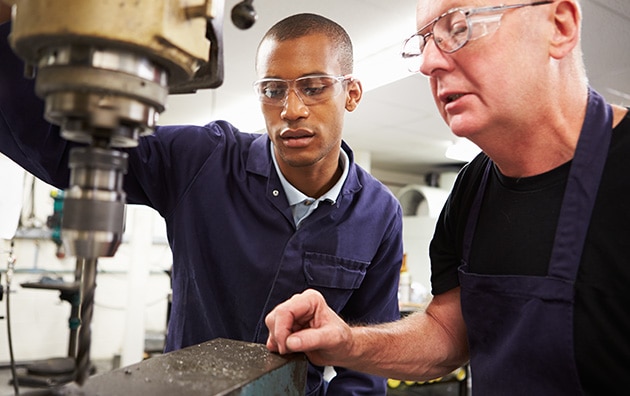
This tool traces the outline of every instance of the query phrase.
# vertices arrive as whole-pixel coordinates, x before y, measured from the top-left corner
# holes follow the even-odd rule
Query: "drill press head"
[[[102,256],[113,256],[122,239],[124,229],[125,195],[122,186],[123,177],[127,170],[127,155],[121,148],[135,147],[140,136],[152,133],[169,93],[190,93],[202,88],[213,88],[221,85],[223,76],[222,53],[222,33],[223,5],[221,1],[205,0],[194,6],[184,6],[180,0],[145,0],[123,1],[99,0],[56,0],[52,2],[21,0],[3,0],[12,5],[12,28],[9,40],[14,51],[26,62],[28,72],[36,76],[35,91],[45,102],[45,119],[60,126],[62,138],[86,145],[71,150],[69,165],[71,169],[70,186],[65,193],[65,204],[62,229],[69,253],[78,257],[92,259]]]

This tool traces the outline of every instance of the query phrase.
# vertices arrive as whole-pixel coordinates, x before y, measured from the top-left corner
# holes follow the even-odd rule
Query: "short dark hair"
[[[271,27],[263,37],[257,49],[257,54],[262,43],[269,39],[280,41],[290,40],[313,34],[321,34],[326,36],[336,47],[338,54],[338,58],[342,74],[350,74],[353,70],[353,47],[351,39],[345,29],[335,22],[327,18],[320,15],[309,13],[302,13],[293,15],[281,20]]]

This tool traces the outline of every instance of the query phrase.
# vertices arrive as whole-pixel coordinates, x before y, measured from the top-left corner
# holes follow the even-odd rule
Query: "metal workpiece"
[[[202,396],[303,396],[305,391],[307,370],[307,362],[304,354],[295,354],[282,356],[268,351],[264,345],[221,338],[162,355],[155,356],[133,365],[93,376],[80,388],[74,383],[68,384],[60,388],[51,390],[46,394],[57,395],[97,395],[101,396],[118,395],[135,395],[170,396],[175,395]]]

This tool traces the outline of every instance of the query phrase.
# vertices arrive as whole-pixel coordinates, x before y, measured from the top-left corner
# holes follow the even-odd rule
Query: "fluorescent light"
[[[410,76],[412,73],[408,71],[400,55],[400,46],[402,45],[398,42],[370,55],[362,58],[356,61],[354,75],[362,82],[363,88],[366,92],[386,85]]]

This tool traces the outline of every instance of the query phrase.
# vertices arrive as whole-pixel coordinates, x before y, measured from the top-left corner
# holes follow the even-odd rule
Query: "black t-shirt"
[[[575,347],[578,370],[584,388],[589,395],[619,394],[623,388],[627,389],[626,380],[630,371],[630,176],[628,160],[630,156],[630,112],[613,131],[609,153],[599,188],[575,286],[576,296],[574,311]],[[469,265],[471,272],[486,274],[527,275],[546,276],[563,194],[571,162],[543,174],[525,178],[511,178],[503,176],[495,167],[490,175],[474,237]],[[432,268],[432,292],[438,295],[459,285],[457,269],[461,263],[463,235],[468,214],[488,158],[481,154],[460,172],[451,194],[438,221],[430,249]]]

